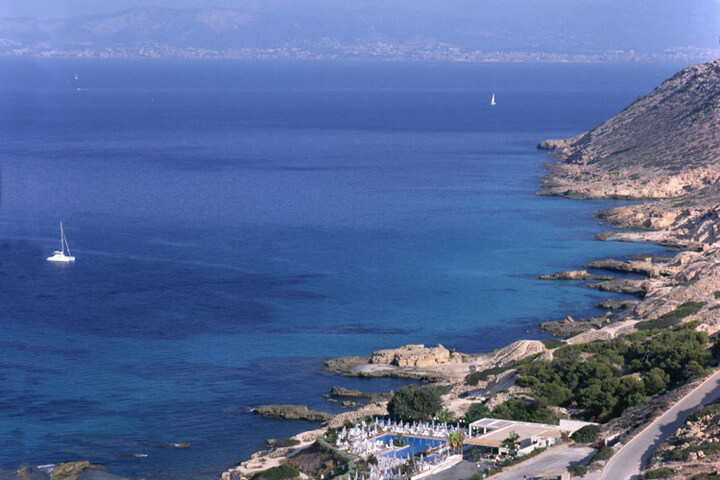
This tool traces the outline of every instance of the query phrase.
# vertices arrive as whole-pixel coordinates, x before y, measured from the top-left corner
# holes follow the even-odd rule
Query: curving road
[[[720,398],[720,370],[718,370],[701,384],[676,403],[667,411],[646,427],[642,432],[632,439],[613,455],[606,465],[601,478],[603,480],[629,480],[638,478],[643,465],[648,461],[658,446],[681,426],[689,414],[701,406]]]

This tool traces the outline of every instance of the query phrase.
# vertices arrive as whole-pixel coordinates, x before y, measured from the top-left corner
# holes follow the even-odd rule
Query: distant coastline
[[[327,62],[331,61],[344,62],[464,63],[469,64],[595,64],[618,63],[675,63],[690,64],[707,61],[720,55],[720,50],[695,48],[679,48],[659,53],[626,51],[587,53],[563,53],[524,51],[491,52],[461,49],[448,45],[431,43],[426,45],[383,43],[344,44],[336,43],[329,48],[319,44],[318,48],[281,46],[266,48],[255,47],[219,49],[196,47],[183,47],[155,42],[148,42],[133,46],[96,47],[92,46],[51,47],[31,44],[20,40],[0,39],[0,58],[67,59],[90,59],[159,60],[163,59],[204,60],[230,60]]]

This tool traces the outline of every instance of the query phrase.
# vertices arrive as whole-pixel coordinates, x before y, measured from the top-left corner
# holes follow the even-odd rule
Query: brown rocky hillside
[[[664,82],[647,96],[639,98],[613,118],[585,133],[567,140],[550,140],[540,143],[539,148],[553,150],[553,155],[561,161],[548,166],[548,173],[542,183],[543,193],[578,198],[608,198],[649,199],[678,197],[708,187],[718,187],[720,180],[720,59],[705,64],[688,67]]]

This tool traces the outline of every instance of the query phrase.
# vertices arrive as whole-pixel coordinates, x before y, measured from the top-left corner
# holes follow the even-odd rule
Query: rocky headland
[[[392,377],[416,379],[433,382],[452,383],[464,379],[470,372],[504,365],[545,351],[546,347],[540,341],[522,340],[492,352],[483,354],[471,354],[456,352],[439,345],[432,347],[421,345],[407,345],[400,348],[374,351],[368,357],[344,357],[328,360],[325,364],[327,369],[349,376],[372,377]]]
[[[718,139],[720,95],[720,60],[684,69],[665,81],[647,96],[640,96],[629,106],[609,120],[587,132],[572,138],[563,140],[548,140],[540,143],[539,148],[551,150],[559,162],[548,165],[548,173],[541,182],[544,193],[574,198],[661,199],[676,199],[682,197],[690,206],[701,197],[688,195],[713,187],[720,179],[720,143]],[[675,222],[674,211],[656,210],[654,215],[636,219],[640,225],[657,229],[667,227]],[[685,210],[685,205],[678,205],[676,209]]]

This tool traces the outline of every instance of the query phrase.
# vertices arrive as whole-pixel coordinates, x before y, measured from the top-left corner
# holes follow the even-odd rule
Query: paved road
[[[475,463],[465,460],[452,467],[429,477],[430,480],[463,480],[467,479],[479,471]]]
[[[606,465],[602,476],[602,480],[629,480],[638,478],[641,470],[658,446],[678,429],[683,423],[689,414],[701,406],[720,398],[720,369],[700,385],[684,397],[613,455]]]

